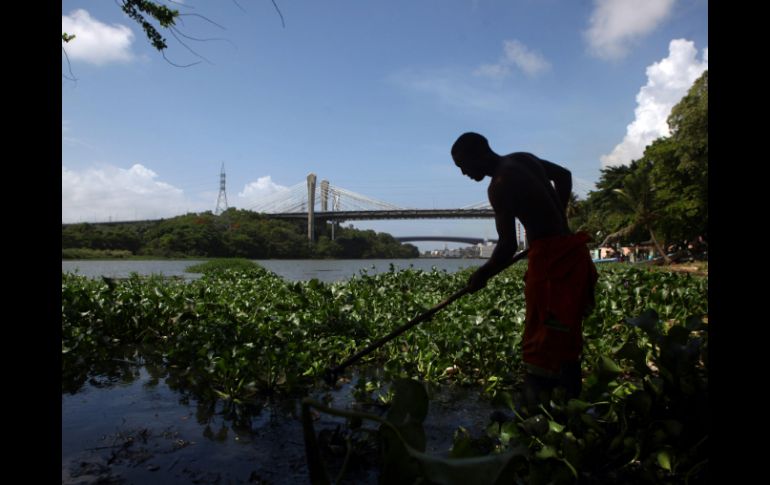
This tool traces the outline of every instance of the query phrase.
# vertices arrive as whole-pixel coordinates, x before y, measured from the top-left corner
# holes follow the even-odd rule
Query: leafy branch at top
[[[153,25],[148,22],[143,14],[145,14],[157,20],[162,27],[167,28],[173,27],[179,14],[179,10],[172,10],[163,5],[160,5],[148,0],[122,0],[121,9],[130,17],[142,26],[148,38],[156,49],[160,51],[167,48],[165,40]]]

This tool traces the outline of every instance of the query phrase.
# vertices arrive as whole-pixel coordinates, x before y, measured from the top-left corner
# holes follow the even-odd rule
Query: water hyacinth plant
[[[707,413],[708,320],[707,279],[622,266],[602,267],[597,290],[597,307],[585,323],[585,390],[582,399],[534,410],[516,409],[516,388],[520,367],[520,342],[524,319],[523,264],[514,265],[489,283],[487,289],[461,299],[418,326],[367,356],[359,365],[380,368],[380,376],[360,393],[390,387],[405,379],[422,382],[473,386],[517,414],[512,421],[492,423],[481,438],[460,431],[453,453],[456,459],[479,457],[513,453],[503,469],[529,484],[541,478],[587,481],[632,476],[649,484],[695,480],[708,469],[703,449],[707,434],[702,419]],[[236,406],[249,406],[270,395],[302,395],[323,385],[320,376],[328,365],[342,360],[464,287],[469,271],[450,274],[443,271],[392,271],[375,275],[362,274],[344,283],[288,282],[261,268],[227,269],[205,273],[200,279],[189,282],[134,276],[124,280],[94,279],[62,273],[62,391],[75,392],[88,379],[111,372],[119,379],[131,379],[131,369],[120,361],[143,362],[167,369],[172,387],[194,393],[198,399],[221,400]],[[387,424],[378,435],[393,449],[408,450],[392,441],[408,432],[390,433]],[[313,403],[305,403],[316,410],[332,412]],[[419,466],[402,473],[422,473]],[[483,437],[484,446],[471,446]]]

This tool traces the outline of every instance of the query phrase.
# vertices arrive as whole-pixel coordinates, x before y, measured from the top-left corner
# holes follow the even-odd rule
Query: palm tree
[[[654,245],[663,258],[665,264],[670,264],[671,260],[658,242],[653,231],[653,225],[659,216],[654,197],[654,188],[651,182],[650,173],[652,166],[650,162],[643,159],[638,162],[632,163],[632,171],[623,178],[623,187],[613,189],[613,193],[617,195],[621,210],[631,216],[631,222],[619,230],[608,235],[600,246],[604,246],[614,240],[632,233],[639,228],[643,228],[647,230]]]
[[[566,210],[566,216],[570,229],[574,231],[582,230],[585,223],[585,217],[584,202],[579,199],[575,192],[570,192],[570,193]]]
[[[571,191],[569,197],[566,211],[566,215],[568,219],[573,219],[571,218],[578,217],[581,213],[580,207],[579,205],[580,201],[574,191]]]

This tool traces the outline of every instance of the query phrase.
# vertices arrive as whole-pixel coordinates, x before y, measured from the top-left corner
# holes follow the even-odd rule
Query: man
[[[492,178],[487,193],[494,211],[498,242],[489,260],[470,276],[468,287],[471,293],[483,288],[489,279],[508,267],[517,249],[515,218],[520,220],[525,229],[529,244],[528,269],[525,275],[526,320],[522,342],[523,361],[526,372],[525,392],[530,403],[550,399],[551,391],[558,386],[565,387],[567,398],[579,396],[581,389],[582,320],[594,307],[594,290],[597,274],[586,244],[590,240],[586,233],[572,234],[568,227],[566,211],[572,184],[570,170],[522,151],[501,156],[491,150],[486,138],[476,133],[465,133],[458,138],[450,151],[455,163],[464,175],[481,182],[486,175]]]

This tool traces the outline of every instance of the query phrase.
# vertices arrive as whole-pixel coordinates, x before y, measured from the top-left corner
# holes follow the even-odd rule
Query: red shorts
[[[533,372],[541,371],[544,375],[560,373],[562,364],[578,362],[582,351],[582,319],[593,309],[595,284],[598,276],[586,244],[591,238],[583,232],[574,234],[543,239],[532,242],[528,256],[528,269],[525,275],[526,321],[522,343],[524,364]]]

